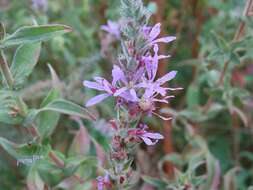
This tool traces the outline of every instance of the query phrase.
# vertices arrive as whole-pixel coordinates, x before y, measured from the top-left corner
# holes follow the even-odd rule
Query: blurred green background
[[[169,47],[164,47],[161,51],[168,52],[172,55],[171,59],[161,64],[161,74],[165,70],[178,70],[178,75],[171,85],[181,86],[185,89],[177,93],[169,108],[162,107],[164,112],[172,114],[174,118],[171,124],[165,124],[157,119],[147,119],[149,125],[165,134],[167,139],[155,148],[146,148],[141,146],[136,157],[137,161],[147,156],[147,163],[139,162],[141,170],[144,174],[159,177],[156,165],[166,154],[175,153],[187,157],[191,148],[189,131],[193,130],[204,139],[212,155],[219,160],[222,176],[220,189],[231,190],[246,190],[253,184],[253,143],[252,139],[253,103],[252,91],[253,81],[253,48],[252,29],[253,23],[251,18],[242,16],[246,0],[154,0],[145,2],[149,9],[153,12],[152,23],[163,22],[163,34],[176,35],[178,40]],[[44,43],[38,65],[29,79],[25,88],[22,92],[25,101],[36,107],[47,93],[51,86],[50,75],[47,65],[49,62],[56,71],[61,79],[64,96],[67,99],[82,105],[91,97],[95,95],[95,91],[86,89],[81,85],[84,79],[88,80],[98,75],[111,79],[112,57],[117,54],[117,47],[111,44],[100,29],[101,25],[106,23],[108,19],[118,21],[120,0],[35,0],[0,0],[0,21],[4,23],[7,33],[12,33],[18,28],[25,25],[55,23],[63,24],[73,27],[73,32]],[[25,173],[24,168],[16,167],[16,161],[0,148],[0,190],[15,189],[25,189]],[[74,137],[73,130],[79,129],[77,123],[63,115],[50,140],[54,148],[58,150],[65,155],[70,155]],[[96,137],[90,129],[95,125],[97,129],[103,128],[105,120],[113,119],[114,113],[112,100],[108,100],[92,110],[102,119],[97,123],[84,121],[89,133]],[[0,123],[0,136],[15,142],[23,143],[29,140],[26,131],[18,126],[13,127]],[[238,43],[231,43],[241,20],[247,24],[244,34]],[[227,59],[232,60],[222,86],[217,86],[218,80]],[[173,162],[170,162],[162,171],[171,175],[170,168]],[[10,57],[15,50],[10,49],[8,56]],[[107,139],[108,133],[100,134]],[[94,154],[92,146],[89,154]],[[211,96],[211,104],[207,105]],[[154,163],[151,168],[148,163]]]

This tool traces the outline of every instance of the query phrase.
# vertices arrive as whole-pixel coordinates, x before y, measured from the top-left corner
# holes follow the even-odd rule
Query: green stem
[[[16,99],[17,104],[19,108],[19,111],[20,115],[25,117],[27,114],[27,106],[23,100],[19,95]]]
[[[6,81],[9,88],[12,89],[14,84],[14,80],[10,71],[6,58],[3,51],[1,49],[1,56],[0,65],[2,72],[3,75]]]
[[[7,86],[8,84],[9,89],[13,90],[14,84],[14,79],[10,70],[7,60],[3,51],[4,50],[1,50],[0,63],[1,70],[5,80],[6,80]],[[16,101],[18,105],[19,109],[19,111],[20,115],[25,116],[26,116],[27,112],[27,107],[23,100],[19,95],[17,98],[16,96]]]

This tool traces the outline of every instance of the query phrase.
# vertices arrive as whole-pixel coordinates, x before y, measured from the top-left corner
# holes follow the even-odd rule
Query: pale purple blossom
[[[106,174],[103,176],[99,176],[97,179],[97,186],[98,190],[104,190],[106,188],[111,186],[109,174],[107,171]]]
[[[160,133],[154,133],[146,131],[146,129],[148,129],[147,125],[143,124],[140,124],[138,128],[136,129],[132,129],[128,131],[128,134],[134,136],[136,136],[143,140],[143,142],[147,145],[154,145],[160,140],[164,138]]]
[[[119,96],[123,98],[128,101],[137,102],[139,99],[136,92],[138,89],[138,84],[135,83],[137,83],[139,78],[141,77],[144,72],[142,69],[138,69],[130,80],[128,80],[126,75],[124,73],[120,68],[120,67],[116,65],[115,64],[112,72],[113,78],[113,83],[115,86],[117,82],[120,82],[121,84],[121,88],[116,91],[118,92],[115,92],[114,96]]]
[[[37,10],[41,10],[46,11],[48,6],[48,1],[46,0],[32,0],[32,5],[33,9]]]
[[[143,78],[143,82],[137,85],[139,87],[145,88],[145,92],[143,96],[144,99],[154,97],[159,94],[167,99],[166,97],[167,97],[166,94],[168,90],[180,90],[183,88],[172,88],[164,87],[163,85],[167,82],[171,80],[176,77],[177,71],[171,71],[163,76],[164,77],[158,78],[156,81],[155,79],[158,69],[158,64],[159,60],[165,58],[169,57],[169,55],[158,55],[158,46],[156,43],[154,46],[154,55],[153,57],[151,56],[143,58],[145,63],[147,74],[146,78]],[[169,102],[164,102],[167,103]]]
[[[118,39],[120,39],[120,25],[117,23],[109,20],[107,23],[107,25],[103,25],[102,24],[101,29],[107,32],[112,35]]]
[[[104,91],[105,93],[96,96],[90,99],[86,104],[87,107],[92,106],[98,103],[111,96],[117,97],[118,96],[123,98],[129,101],[138,101],[138,98],[135,90],[136,86],[135,84],[135,80],[128,82],[126,77],[124,73],[118,66],[114,65],[114,67],[112,71],[112,78],[113,76],[112,84],[110,83],[105,79],[101,77],[94,77],[95,82],[84,80],[83,85],[89,88],[98,90],[99,91]],[[117,87],[117,82],[121,82],[123,85],[123,87]]]
[[[175,40],[177,38],[173,36],[169,36],[158,38],[160,33],[161,33],[161,23],[157,23],[156,25],[151,28],[151,27],[144,26],[143,29],[143,31],[144,35],[149,42],[149,45],[153,45],[157,43],[163,42],[164,43],[169,43]]]
[[[94,89],[101,91],[104,91],[105,93],[98,95],[90,99],[86,104],[87,107],[92,106],[98,103],[111,96],[113,96],[117,89],[105,79],[101,77],[94,77],[95,82],[88,81],[84,81],[83,84],[85,86],[89,88]]]

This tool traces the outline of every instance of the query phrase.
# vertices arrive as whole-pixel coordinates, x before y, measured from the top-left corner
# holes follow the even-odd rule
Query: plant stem
[[[10,71],[6,58],[3,51],[1,49],[1,57],[0,64],[2,72],[3,75],[9,88],[12,89],[14,84],[14,80]]]
[[[245,27],[246,27],[246,23],[243,21],[241,21],[237,30],[234,36],[233,41],[237,41],[244,35]],[[243,16],[249,16],[249,13],[252,11],[253,7],[253,0],[248,0],[246,3],[243,14]],[[220,77],[218,85],[220,86],[223,82],[224,77],[226,72],[228,68],[228,66],[230,62],[230,60],[227,60],[224,65],[224,67]]]
[[[4,77],[9,88],[9,89],[13,90],[14,84],[14,79],[11,72],[5,55],[3,51],[4,50],[1,50],[0,65],[2,73]],[[18,96],[17,98],[16,96],[16,101],[19,108],[19,111],[20,115],[25,116],[26,116],[27,112],[27,107],[26,105],[20,96]]]
[[[233,40],[234,42],[239,40],[244,34],[245,29],[246,25],[247,24],[243,21],[241,21],[237,30],[234,36]],[[243,14],[243,16],[250,16],[253,10],[253,0],[247,0],[247,2],[246,2]],[[231,60],[227,60],[224,65],[222,72],[219,79],[218,86],[221,86],[224,80],[225,75],[229,65],[230,61]],[[206,105],[204,107],[204,112],[205,112],[209,109],[213,102],[211,98],[209,98]]]

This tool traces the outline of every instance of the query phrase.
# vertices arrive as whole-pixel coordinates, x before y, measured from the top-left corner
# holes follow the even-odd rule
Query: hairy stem
[[[10,71],[5,55],[3,51],[1,49],[1,56],[0,65],[2,73],[4,77],[9,88],[12,89],[14,84],[14,80]]]
[[[11,72],[5,55],[3,51],[1,49],[0,65],[2,73],[4,77],[9,88],[10,89],[12,90],[14,86],[14,79]],[[19,108],[19,111],[20,115],[25,116],[26,116],[27,112],[27,107],[23,100],[19,95],[17,98],[16,96],[16,101]]]

